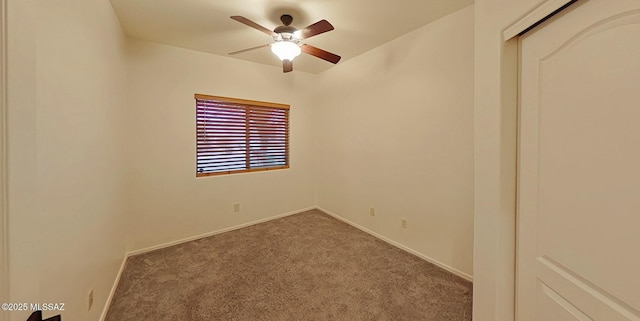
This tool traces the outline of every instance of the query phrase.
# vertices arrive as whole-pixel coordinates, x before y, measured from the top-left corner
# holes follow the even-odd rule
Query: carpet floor
[[[219,320],[348,320],[471,321],[472,299],[472,283],[386,243],[318,210],[312,210],[290,216],[131,257],[127,262],[107,314],[106,321],[148,321],[169,320],[192,321]]]

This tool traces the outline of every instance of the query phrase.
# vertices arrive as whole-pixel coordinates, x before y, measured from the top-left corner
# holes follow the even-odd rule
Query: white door
[[[518,187],[517,321],[546,321],[591,320],[601,321],[640,320],[640,0],[586,0],[577,2],[520,38],[520,109]]]

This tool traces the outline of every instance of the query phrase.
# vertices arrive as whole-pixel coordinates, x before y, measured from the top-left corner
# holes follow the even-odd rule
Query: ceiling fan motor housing
[[[279,41],[295,41],[299,40],[295,33],[297,30],[296,28],[290,25],[293,20],[293,16],[285,14],[280,17],[280,19],[284,25],[279,26],[274,29],[274,40]]]
[[[287,41],[300,40],[295,37],[295,33],[297,29],[291,26],[279,26],[274,29],[275,36],[274,34],[274,40],[279,41],[283,40]]]

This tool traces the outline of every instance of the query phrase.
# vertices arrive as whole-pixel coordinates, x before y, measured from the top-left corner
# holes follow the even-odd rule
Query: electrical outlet
[[[375,210],[372,206],[372,208],[370,208],[370,213],[369,211],[370,215],[371,216],[375,216]]]
[[[402,228],[405,228],[406,230],[407,226],[407,220],[406,218],[402,218],[401,223]]]
[[[93,288],[91,288],[88,294],[88,311],[90,311],[92,307],[94,300],[94,293]]]
[[[233,211],[235,212],[239,212],[240,210],[240,203],[234,203],[233,206]]]

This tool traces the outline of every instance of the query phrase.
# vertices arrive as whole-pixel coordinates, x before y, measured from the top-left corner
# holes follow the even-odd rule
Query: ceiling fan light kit
[[[300,46],[296,43],[292,41],[279,41],[271,45],[271,51],[278,56],[281,61],[286,60],[292,61],[296,57],[302,52]]]
[[[282,15],[281,18],[283,25],[277,27],[272,31],[248,19],[241,16],[231,16],[230,18],[244,24],[273,37],[274,43],[242,50],[230,53],[232,55],[252,50],[270,46],[273,53],[276,54],[283,64],[283,72],[289,72],[293,70],[292,60],[303,52],[335,64],[338,63],[341,57],[332,53],[323,50],[307,44],[302,44],[302,41],[314,36],[335,29],[327,20],[321,20],[303,29],[298,30],[290,25],[293,19],[290,15]]]

